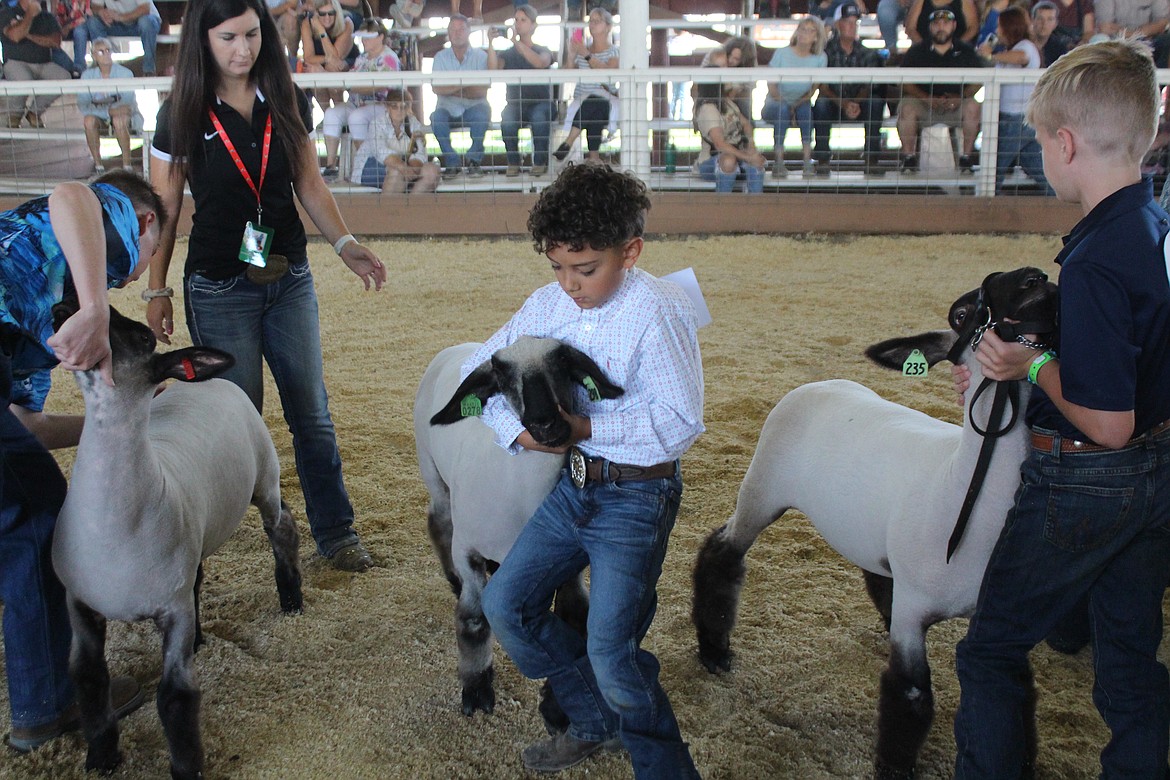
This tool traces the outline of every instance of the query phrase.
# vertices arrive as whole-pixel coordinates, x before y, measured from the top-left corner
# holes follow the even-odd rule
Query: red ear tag
[[[196,373],[192,361],[188,358],[183,358],[181,363],[184,370],[186,379],[189,381],[196,379]]]

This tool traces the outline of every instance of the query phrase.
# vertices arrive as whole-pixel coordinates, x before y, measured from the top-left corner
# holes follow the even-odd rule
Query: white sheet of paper
[[[697,327],[701,328],[711,323],[712,318],[703,296],[693,268],[689,267],[660,277],[664,279],[669,280],[679,285],[686,293],[693,303],[697,316]]]

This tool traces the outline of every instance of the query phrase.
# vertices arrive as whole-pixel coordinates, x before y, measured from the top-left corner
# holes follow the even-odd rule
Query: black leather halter
[[[948,563],[960,544],[984,481],[997,440],[1014,428],[1019,416],[1019,380],[998,382],[985,378],[972,396],[968,413],[973,428],[983,439],[974,472],[955,526],[949,539],[946,559]],[[957,340],[947,357],[957,364],[968,344],[972,350],[976,350],[986,330],[993,329],[1004,341],[1016,341],[1034,349],[1045,349],[1047,344],[1034,342],[1024,337],[1025,333],[1036,333],[1050,340],[1057,327],[1055,322],[1027,322],[1011,323],[994,321],[990,307],[985,303],[986,291],[981,287],[973,318],[986,311],[984,323],[976,327],[969,338]],[[981,395],[994,383],[995,392],[986,429],[981,429],[975,420],[974,407]],[[1011,416],[1005,425],[1000,425],[1005,408],[1010,402]]]

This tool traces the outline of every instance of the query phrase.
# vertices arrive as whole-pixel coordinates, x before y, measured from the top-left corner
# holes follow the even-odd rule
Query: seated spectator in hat
[[[437,96],[436,108],[431,117],[432,132],[442,152],[443,178],[457,177],[465,165],[469,177],[483,177],[481,163],[484,153],[484,141],[491,116],[491,108],[486,98],[489,84],[485,83],[460,82],[454,85],[433,85],[432,89]],[[452,16],[448,22],[447,35],[449,46],[438,51],[433,60],[431,73],[483,71],[488,67],[487,53],[482,49],[470,47],[470,22],[465,16]],[[451,130],[456,127],[469,128],[471,143],[463,160],[451,143]]]
[[[950,10],[954,18],[956,26],[954,40],[973,44],[979,29],[980,16],[974,0],[913,0],[906,17],[905,24],[906,33],[912,44],[930,40],[930,22],[935,12],[943,9]]]
[[[1024,121],[1029,97],[1035,88],[1035,84],[1005,84],[1000,87],[996,165],[996,192],[1000,194],[1004,180],[1017,159],[1027,175],[1044,187],[1048,194],[1054,194],[1048,184],[1043,169],[1041,150],[1034,129]],[[1017,6],[1011,6],[999,14],[996,33],[999,44],[993,49],[991,41],[986,42],[977,50],[980,55],[994,63],[994,67],[1014,69],[1026,68],[1041,69],[1041,56],[1038,48],[1029,36],[1030,22],[1028,12]]]
[[[825,24],[827,28],[835,21],[838,9],[844,5],[852,5],[859,8],[861,13],[867,13],[864,2],[860,0],[815,0],[809,3],[809,8],[808,13],[821,19]]]
[[[154,76],[157,72],[156,52],[158,35],[162,24],[161,17],[152,0],[91,0],[91,14],[87,20],[85,28],[86,39],[83,43],[82,52],[86,51],[83,45],[89,41],[112,36],[127,36],[140,38],[144,52],[142,66],[143,76]],[[74,46],[79,42],[75,32]]]
[[[853,83],[836,83],[822,82],[812,112],[815,141],[814,157],[818,175],[829,173],[831,126],[833,122],[848,121],[860,121],[864,123],[865,142],[863,155],[865,174],[881,176],[882,170],[877,166],[881,150],[881,126],[884,107],[884,97],[874,94],[873,82]],[[877,52],[863,45],[858,36],[860,9],[856,4],[846,3],[838,7],[833,24],[834,33],[825,46],[828,68],[874,68],[883,66],[883,60]]]
[[[142,131],[143,118],[137,107],[135,94],[133,89],[119,92],[104,92],[98,91],[82,92],[77,95],[77,104],[82,115],[88,148],[92,157],[96,174],[100,175],[107,172],[100,153],[100,139],[102,133],[111,129],[118,142],[121,152],[121,166],[129,171],[132,167],[130,137],[132,131]],[[113,78],[134,78],[130,69],[113,61],[111,41],[106,38],[97,38],[91,42],[91,51],[95,65],[82,73],[81,79],[88,81]]]
[[[918,170],[918,135],[921,128],[940,123],[962,128],[962,152],[959,159],[961,173],[972,173],[974,146],[981,122],[981,105],[973,98],[982,85],[978,82],[965,84],[929,81],[924,83],[903,82],[897,118],[898,133],[902,144],[901,171],[912,173]],[[933,11],[929,24],[930,38],[910,46],[902,62],[902,67],[927,69],[934,71],[944,68],[978,68],[983,66],[983,61],[971,46],[954,38],[957,25],[955,14],[949,8]]]
[[[0,4],[0,53],[4,59],[3,76],[7,81],[67,80],[71,78],[70,69],[54,60],[54,54],[65,55],[60,48],[61,30],[55,14],[44,10],[39,0],[18,0]],[[51,92],[32,95],[11,95],[4,100],[9,127],[17,128],[26,120],[31,127],[45,127],[40,114],[60,96]]]
[[[799,127],[802,144],[803,171],[806,177],[813,176],[812,147],[812,97],[817,87],[813,81],[785,79],[768,84],[768,98],[762,110],[761,118],[772,124],[774,132],[774,159],[773,178],[781,178],[787,175],[784,163],[784,141],[787,130],[793,123]],[[826,35],[824,25],[818,17],[809,15],[801,19],[792,35],[788,46],[778,49],[774,52],[769,65],[774,68],[823,68],[827,66],[827,58],[824,52]]]
[[[353,183],[381,189],[384,194],[393,194],[430,192],[435,189],[440,178],[439,166],[428,160],[424,136],[419,121],[412,115],[410,93],[404,90],[392,89],[387,91],[384,102],[377,106],[380,112],[369,125],[367,136],[355,154],[350,179]]]
[[[1077,42],[1064,36],[1058,29],[1058,9],[1056,4],[1050,0],[1041,0],[1031,8],[1031,21],[1032,39],[1041,54],[1041,67],[1047,67],[1072,48]]]
[[[765,159],[754,144],[752,120],[743,115],[736,104],[718,83],[699,83],[693,121],[695,130],[701,136],[701,148],[694,167],[702,179],[716,182],[716,192],[731,192],[738,177],[745,178],[748,193],[762,192]]]
[[[1152,45],[1155,65],[1160,68],[1167,67],[1170,54],[1170,0],[1097,0],[1095,4],[1097,31],[1111,37],[1141,37]]]
[[[336,180],[338,173],[338,154],[342,129],[347,126],[353,141],[364,142],[370,122],[384,112],[381,105],[387,92],[384,88],[372,87],[350,87],[348,100],[344,103],[325,110],[323,121],[323,131],[326,149],[326,160],[323,176],[328,183]],[[387,44],[388,31],[378,22],[374,22],[375,27],[358,33],[358,39],[362,42],[363,52],[358,57],[351,72],[396,72],[402,69],[397,55]]]

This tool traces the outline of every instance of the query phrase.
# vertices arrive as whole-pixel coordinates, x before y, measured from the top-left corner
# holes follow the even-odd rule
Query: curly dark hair
[[[651,206],[645,184],[631,173],[618,171],[607,165],[591,163],[567,166],[552,185],[543,190],[529,215],[527,226],[532,234],[535,252],[544,254],[559,246],[566,246],[572,251],[580,251],[588,247],[598,251],[619,246],[633,238],[643,236],[646,214]]]

